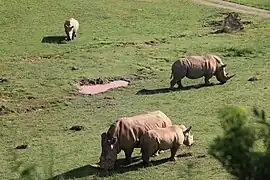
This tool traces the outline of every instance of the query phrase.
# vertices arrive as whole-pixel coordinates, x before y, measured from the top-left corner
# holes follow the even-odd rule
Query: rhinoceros
[[[71,18],[67,20],[66,20],[64,24],[64,26],[65,32],[67,36],[67,40],[74,40],[75,37],[77,37],[77,33],[79,29],[79,23],[76,19],[72,18]]]
[[[170,159],[171,161],[175,161],[176,160],[175,156],[180,146],[185,145],[189,147],[193,145],[194,141],[193,136],[190,131],[192,127],[186,128],[185,125],[181,124],[182,125],[175,125],[169,126],[165,128],[156,128],[148,131],[142,135],[140,142],[141,151],[142,155],[143,163],[148,166],[150,157],[158,151],[161,150],[166,150],[170,149],[171,151],[171,155]]]
[[[209,80],[214,76],[215,76],[218,81],[222,84],[226,83],[231,78],[236,75],[234,74],[228,77],[228,73],[225,72],[225,68],[227,65],[223,63],[220,57],[216,55],[206,55],[202,56],[188,56],[174,62],[171,67],[171,74],[170,89],[174,89],[173,88],[176,83],[178,84],[178,88],[183,88],[181,80],[185,77],[189,78],[190,79],[195,79],[199,78],[204,77],[205,85],[207,85],[211,84]]]
[[[148,112],[141,114],[129,117],[124,117],[120,118],[111,125],[108,130],[106,134],[104,131],[101,135],[101,146],[102,150],[99,163],[100,168],[107,170],[110,169],[114,169],[116,164],[117,154],[119,154],[121,150],[124,150],[126,163],[131,163],[131,156],[133,152],[134,148],[139,148],[140,143],[139,142],[142,134],[143,134],[147,131],[158,127],[162,128],[173,125],[171,121],[162,111],[157,110],[157,111]]]

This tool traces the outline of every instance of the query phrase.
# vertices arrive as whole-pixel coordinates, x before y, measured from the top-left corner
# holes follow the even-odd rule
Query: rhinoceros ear
[[[101,134],[101,138],[104,139],[106,138],[107,134],[105,132]]]
[[[221,64],[221,68],[223,68],[227,66],[227,64],[223,64],[222,66]]]
[[[183,134],[189,133],[190,129],[191,131],[192,126],[191,126],[183,132],[185,133]]]

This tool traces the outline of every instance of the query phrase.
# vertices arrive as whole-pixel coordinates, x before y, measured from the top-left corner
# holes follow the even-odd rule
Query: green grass
[[[166,0],[122,1],[118,0],[96,1],[83,0],[67,2],[63,0],[38,2],[32,0],[20,1],[11,0],[0,4],[2,15],[1,27],[2,35],[0,42],[0,58],[1,62],[0,75],[8,79],[8,83],[0,84],[0,104],[15,112],[1,115],[0,134],[1,138],[0,147],[0,178],[5,179],[14,179],[19,175],[11,171],[13,146],[24,144],[28,144],[29,148],[25,150],[16,150],[19,160],[24,162],[23,167],[33,164],[37,165],[38,171],[42,174],[44,167],[51,163],[50,147],[53,147],[53,176],[73,170],[84,179],[91,179],[98,178],[89,168],[82,172],[77,172],[80,167],[97,162],[100,154],[100,134],[108,129],[110,124],[120,117],[134,115],[145,112],[159,109],[168,115],[174,123],[183,123],[187,125],[193,125],[193,129],[196,145],[190,150],[195,157],[180,158],[177,162],[169,162],[148,168],[116,173],[107,179],[150,179],[155,178],[178,179],[230,179],[230,175],[222,168],[218,162],[207,154],[208,146],[221,131],[217,111],[224,106],[237,104],[249,107],[257,105],[269,113],[270,109],[269,75],[270,37],[270,22],[249,16],[242,16],[243,20],[249,20],[253,23],[245,26],[245,31],[231,34],[210,34],[213,30],[209,27],[203,27],[209,21],[221,19],[225,10],[212,8],[193,4],[189,1]],[[135,95],[142,89],[156,89],[169,87],[170,68],[172,63],[183,55],[205,54],[214,53],[222,57],[223,61],[228,64],[227,72],[238,74],[224,86],[217,86],[166,93],[147,95]],[[133,74],[132,73],[149,75],[149,79],[132,82],[128,87],[116,89],[96,96],[84,96],[74,95],[74,85],[77,80],[83,77],[93,78]],[[77,40],[67,44],[44,44],[40,41],[44,35],[64,35],[63,24],[65,19],[73,15],[80,21],[80,28]],[[87,130],[73,133],[65,129],[75,124],[85,125]],[[155,46],[145,45],[145,41],[166,39],[165,42]],[[203,79],[193,80],[184,79],[184,85],[191,85],[203,82]],[[246,81],[252,75],[258,75],[263,80],[252,82]],[[71,66],[79,66],[82,70],[72,71]],[[165,153],[156,159],[168,157],[170,153]],[[206,154],[206,158],[196,158],[196,155]],[[122,151],[118,158],[124,157]],[[139,149],[133,155],[139,155]],[[217,82],[213,77],[212,82]]]
[[[270,1],[268,0],[227,0],[225,1],[233,2],[241,4],[250,6],[259,8],[263,9],[270,10]]]

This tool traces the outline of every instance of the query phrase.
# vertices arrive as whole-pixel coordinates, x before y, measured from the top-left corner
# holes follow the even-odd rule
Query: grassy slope
[[[106,130],[113,121],[120,117],[138,114],[150,110],[160,109],[168,115],[175,124],[181,122],[188,125],[192,124],[195,135],[196,145],[191,150],[194,155],[206,154],[207,158],[183,158],[176,162],[170,162],[145,169],[116,174],[108,179],[130,178],[143,179],[162,178],[173,179],[191,176],[191,179],[226,179],[230,177],[214,159],[210,158],[206,153],[209,144],[216,135],[220,133],[220,128],[217,117],[217,110],[225,105],[239,104],[249,107],[257,105],[270,112],[269,75],[269,38],[270,22],[257,19],[250,19],[254,24],[246,26],[246,31],[241,33],[212,35],[208,33],[212,30],[201,26],[208,21],[216,19],[216,16],[222,17],[220,12],[225,11],[191,4],[187,1],[120,1],[116,0],[104,1],[71,1],[67,5],[64,0],[42,2],[38,4],[29,0],[23,2],[13,0],[0,5],[3,19],[1,29],[4,34],[0,41],[1,75],[9,78],[9,83],[0,85],[1,104],[17,112],[1,116],[0,175],[4,179],[13,179],[16,175],[10,172],[10,147],[25,143],[29,144],[30,148],[26,150],[17,151],[19,158],[29,164],[35,163],[41,168],[50,162],[50,146],[54,151],[54,175],[97,162],[100,154],[100,133]],[[149,95],[134,95],[140,89],[153,89],[169,87],[170,66],[173,61],[183,55],[198,54],[202,53],[214,53],[220,55],[228,65],[228,72],[236,72],[237,76],[228,83],[224,85],[180,92],[164,93]],[[82,76],[91,77],[124,75],[141,72],[146,73],[154,72],[156,75],[144,81],[133,82],[129,87],[110,91],[104,94],[91,97],[75,96],[71,94],[74,82]],[[69,44],[58,45],[39,43],[44,35],[63,35],[62,24],[65,18],[74,15],[80,22],[80,32],[77,40]],[[142,44],[138,47],[133,45],[117,46],[118,42],[142,42],[152,40],[155,38],[165,38],[168,42],[157,46],[147,46]],[[77,123],[86,126],[86,131],[72,133],[64,129]],[[86,179],[94,179],[91,170],[86,168],[84,173],[76,172]],[[262,80],[257,82],[248,82],[247,78],[258,73]],[[199,83],[204,80],[185,80],[183,84],[188,85]],[[82,70],[74,71],[70,70],[70,66],[81,66]],[[52,55],[52,59],[38,58],[45,55]],[[157,158],[167,157],[168,153]],[[107,45],[100,42],[112,42]],[[114,99],[106,99],[107,95]],[[192,167],[189,173],[187,167]],[[123,157],[122,152],[118,158]]]
[[[235,2],[237,3],[246,5],[255,7],[263,9],[270,10],[270,1],[268,0],[224,0],[226,1]]]

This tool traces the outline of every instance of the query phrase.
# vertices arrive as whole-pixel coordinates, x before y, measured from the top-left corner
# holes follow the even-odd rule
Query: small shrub
[[[258,111],[255,107],[253,111],[256,117],[260,119],[258,122],[262,124],[259,128],[249,127],[246,125],[247,115],[247,109],[239,107],[227,107],[220,112],[221,124],[224,131],[223,135],[216,138],[213,143],[210,147],[209,154],[216,158],[228,172],[236,177],[241,180],[244,179],[250,179],[254,180],[265,179],[270,179],[270,173],[268,170],[270,167],[270,124],[266,120],[264,111]],[[263,139],[264,145],[267,147],[265,152],[255,152],[254,147],[255,142],[260,139]]]

